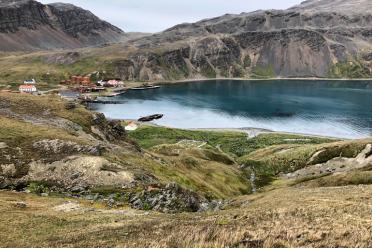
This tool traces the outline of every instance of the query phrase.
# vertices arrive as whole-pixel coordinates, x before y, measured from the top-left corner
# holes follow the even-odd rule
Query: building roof
[[[20,85],[19,88],[22,89],[30,89],[37,88],[33,85]]]

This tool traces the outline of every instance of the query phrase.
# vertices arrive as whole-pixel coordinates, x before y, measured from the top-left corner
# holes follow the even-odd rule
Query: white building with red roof
[[[20,85],[19,90],[19,92],[24,93],[36,93],[37,91],[37,89],[35,85]]]

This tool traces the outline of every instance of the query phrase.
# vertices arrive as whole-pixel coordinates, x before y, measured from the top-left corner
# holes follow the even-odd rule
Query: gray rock
[[[75,193],[83,193],[86,189],[85,187],[77,185],[78,186],[75,186],[69,189],[70,192]]]
[[[372,5],[370,0],[323,0],[319,1],[307,1],[303,4],[287,10],[279,10],[259,11],[234,15],[227,15],[190,24],[181,24],[157,34],[131,42],[138,48],[138,52],[133,55],[114,62],[114,66],[119,76],[126,80],[171,80],[187,78],[214,77],[246,77],[250,76],[263,77],[327,77],[335,62],[346,63],[349,58],[359,59],[357,55],[358,51],[368,51],[372,49],[372,17]],[[369,71],[371,56],[367,54],[361,57],[366,61],[361,61],[365,76],[372,75]],[[164,49],[162,53],[150,52],[160,48]],[[169,42],[177,45],[169,46]],[[142,48],[146,48],[146,52],[142,52]]]
[[[17,202],[13,204],[15,208],[24,209],[28,207],[26,206],[28,206],[26,202]]]
[[[106,22],[101,20],[90,12],[70,4],[64,4],[60,3],[45,5],[36,1],[30,0],[0,0],[0,12],[1,16],[0,25],[0,33],[2,33],[0,40],[0,50],[6,51],[25,50],[51,49],[56,48],[75,48],[87,46],[98,45],[120,41],[124,36],[124,32],[118,28]],[[28,39],[18,39],[17,35],[21,36],[28,35]],[[32,31],[33,35],[29,35]]]
[[[145,190],[130,198],[131,207],[146,210],[153,210],[161,212],[169,213],[186,212],[195,212],[200,210],[206,204],[207,200],[195,193],[191,191],[184,189],[175,183],[171,183],[163,187],[159,186],[158,188],[154,188]]]

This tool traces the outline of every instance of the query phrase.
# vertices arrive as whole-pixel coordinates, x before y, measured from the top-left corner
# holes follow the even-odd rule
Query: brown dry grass
[[[250,196],[244,196],[234,201],[232,208],[224,211],[212,213],[186,214],[169,215],[153,213],[138,216],[109,213],[101,213],[92,211],[84,212],[60,213],[54,211],[51,207],[63,203],[66,199],[48,198],[42,198],[30,195],[8,192],[0,192],[0,222],[2,247],[159,247],[361,247],[369,248],[372,237],[372,186],[349,186],[330,188],[287,188]],[[17,209],[13,207],[14,201],[26,201],[29,207],[25,209]]]

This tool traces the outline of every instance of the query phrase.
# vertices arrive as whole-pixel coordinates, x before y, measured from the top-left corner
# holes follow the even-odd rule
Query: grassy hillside
[[[34,78],[39,82],[38,86],[39,90],[46,90],[56,88],[61,80],[65,80],[74,75],[85,75],[100,72],[92,78],[97,79],[111,77],[118,77],[118,70],[117,65],[131,55],[135,54],[136,48],[116,44],[105,48],[85,49],[70,51],[39,52],[27,54],[21,53],[6,53],[0,54],[0,89],[17,89],[19,85],[26,79]],[[330,67],[328,74],[328,78],[367,78],[371,77],[371,73],[367,64],[355,59],[345,63],[337,63]],[[259,79],[272,78],[276,77],[274,72],[272,66],[264,67],[254,67],[250,75],[246,75],[241,65],[235,64],[230,67],[231,73],[230,77]],[[187,68],[175,69],[169,69],[170,65],[160,62],[160,67],[165,73],[165,79],[170,81],[186,79],[191,79],[196,76],[190,74]],[[216,78],[216,72],[208,63],[200,68],[200,75],[206,78]],[[166,46],[142,51],[157,54],[162,54],[170,48]],[[243,59],[242,65],[246,67],[251,66],[251,58],[248,56]],[[221,77],[229,75],[227,71],[220,71]]]
[[[199,213],[170,215],[139,211],[126,208],[108,209],[100,205],[85,201],[57,198],[38,197],[34,195],[9,192],[0,192],[0,228],[4,231],[0,232],[3,247],[22,247],[26,246],[45,247],[198,247],[279,247],[287,248],[294,247],[370,247],[372,222],[371,215],[371,203],[372,186],[351,186],[339,188],[286,188],[256,195],[242,197],[234,201],[234,206],[228,210],[209,213]],[[28,206],[24,208],[16,207],[18,202],[25,202]]]
[[[350,247],[356,244],[360,247],[368,247],[372,228],[370,195],[372,194],[371,165],[368,160],[372,153],[367,146],[372,140],[341,141],[325,138],[273,133],[266,133],[249,139],[247,133],[239,131],[205,131],[183,130],[143,125],[134,132],[124,133],[120,122],[111,122],[79,105],[74,108],[65,108],[67,103],[53,96],[34,96],[0,93],[0,188],[27,190],[35,194],[0,191],[0,238],[4,247],[41,246],[66,247],[110,247],[114,246],[143,247]],[[328,168],[330,160],[345,161],[346,167],[354,163],[368,163],[357,168],[337,173],[332,172],[301,177],[288,178],[282,175],[313,166]],[[200,196],[211,207],[207,212],[197,213],[162,214],[155,211],[144,212],[133,207],[148,211],[160,206],[152,203],[165,199],[160,208],[164,213],[170,205],[181,211],[189,211],[189,202],[198,201]],[[258,193],[252,194],[252,185],[258,186]],[[180,185],[173,190],[166,185]],[[143,206],[135,207],[139,200]],[[358,156],[359,160],[348,160]],[[252,183],[252,173],[256,177]],[[361,157],[362,150],[366,153]]]
[[[193,140],[206,142],[211,149],[215,149],[219,148],[223,151],[230,155],[238,157],[248,154],[258,149],[280,144],[318,144],[330,142],[334,142],[336,140],[326,138],[310,137],[298,135],[273,133],[263,134],[251,139],[248,139],[247,134],[242,131],[198,131],[175,129],[162,127],[144,126],[133,132],[129,133],[129,137],[130,137],[138,141],[141,146],[147,149],[160,144],[174,144],[182,140]]]
[[[17,162],[21,168],[31,160],[37,160],[42,158],[43,152],[34,148],[36,142],[46,140],[61,140],[67,142],[72,142],[82,145],[103,146],[107,147],[105,152],[102,156],[120,167],[106,170],[115,172],[122,171],[128,171],[134,173],[137,178],[144,178],[137,181],[140,186],[153,183],[165,184],[175,182],[185,188],[198,192],[208,198],[226,198],[251,192],[250,187],[244,174],[229,156],[217,150],[203,149],[184,146],[177,148],[178,154],[169,155],[155,149],[139,153],[132,143],[139,142],[141,146],[145,140],[141,139],[130,140],[126,138],[121,142],[113,142],[121,146],[114,149],[110,148],[112,145],[103,140],[104,130],[97,134],[96,128],[109,128],[105,123],[95,126],[93,113],[78,105],[73,109],[67,109],[65,102],[53,96],[33,96],[1,93],[0,98],[0,105],[4,113],[0,118],[0,123],[2,127],[0,131],[0,141],[4,143],[7,148],[0,150],[13,156],[19,156],[16,147],[22,150],[22,155]],[[99,189],[92,189],[94,192],[115,193],[119,190],[115,187],[99,187]],[[48,154],[53,162],[61,159],[60,154]],[[5,164],[9,162],[1,159],[0,162]],[[211,134],[217,137],[220,134]],[[147,145],[142,147],[148,149]],[[165,144],[166,142],[157,144]]]

